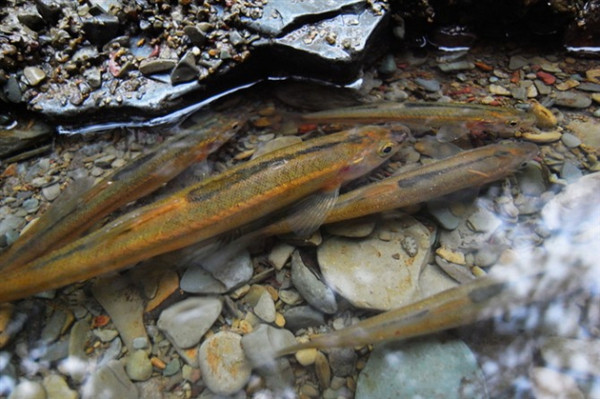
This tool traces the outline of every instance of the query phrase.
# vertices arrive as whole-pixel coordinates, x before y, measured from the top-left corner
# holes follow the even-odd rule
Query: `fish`
[[[410,338],[424,335],[456,327],[486,319],[507,309],[515,303],[511,282],[503,281],[496,277],[485,276],[468,283],[451,288],[429,297],[366,319],[346,328],[334,332],[313,337],[307,342],[295,344],[278,349],[275,353],[275,357],[291,354],[303,349],[356,346]]]
[[[426,164],[412,170],[403,172],[369,184],[340,195],[325,220],[325,224],[353,219],[372,214],[404,207],[433,199],[465,188],[476,187],[498,180],[515,172],[522,165],[538,153],[538,145],[521,142],[510,142],[502,144],[493,144],[461,152],[453,156]],[[293,229],[288,220],[283,219],[261,229],[260,235],[266,236],[288,233]]]
[[[111,212],[156,190],[194,163],[205,159],[233,137],[244,123],[248,115],[240,111],[236,116],[216,113],[207,114],[198,121],[195,126],[188,128],[161,144],[154,150],[141,156],[92,186],[91,181],[76,181],[71,184],[80,186],[68,191],[54,202],[52,206],[5,251],[0,256],[0,270],[5,271],[15,269],[37,258],[51,249],[58,249],[80,236]]]
[[[177,192],[166,198],[126,214],[103,227],[38,259],[3,274],[0,284],[0,302],[10,301],[124,268],[143,260],[203,241],[237,228],[308,197],[312,194],[332,205],[331,196],[336,197],[341,184],[363,175],[378,166],[398,151],[403,140],[407,137],[406,129],[394,130],[378,126],[363,126],[288,146],[236,166],[222,173]]]
[[[477,104],[429,102],[408,102],[404,103],[388,102],[376,103],[344,108],[320,111],[301,115],[300,119],[306,123],[334,123],[345,124],[368,123],[400,123],[410,128],[413,133],[417,133],[433,129],[437,131],[438,141],[452,141],[470,132],[474,134],[480,134],[486,132],[495,133],[502,137],[509,137],[519,130],[532,127],[536,122],[536,118],[532,113],[522,112],[513,108],[492,106]]]

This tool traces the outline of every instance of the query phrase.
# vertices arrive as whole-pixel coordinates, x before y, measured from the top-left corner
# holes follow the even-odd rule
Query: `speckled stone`
[[[222,331],[205,340],[200,347],[199,354],[199,363],[203,378],[206,385],[213,393],[221,395],[231,395],[242,389],[248,381],[251,371],[251,366],[245,356],[241,346],[241,336],[232,332],[226,331]]]

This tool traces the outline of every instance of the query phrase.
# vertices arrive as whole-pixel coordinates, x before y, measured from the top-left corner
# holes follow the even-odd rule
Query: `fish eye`
[[[384,156],[388,154],[393,150],[394,146],[394,144],[392,143],[386,143],[380,147],[379,152],[380,155]]]
[[[507,124],[512,127],[516,127],[518,124],[518,122],[514,120],[510,120],[512,121],[508,121]]]

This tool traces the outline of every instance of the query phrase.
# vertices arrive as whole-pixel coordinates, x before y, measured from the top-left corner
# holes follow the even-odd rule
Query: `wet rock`
[[[419,279],[419,285],[421,288],[421,294],[423,298],[429,297],[443,291],[458,286],[457,282],[435,265],[430,264],[425,267]]]
[[[387,54],[382,60],[379,66],[378,71],[381,75],[386,76],[390,76],[392,75],[396,72],[397,68],[396,62],[394,56],[391,54]]]
[[[430,244],[430,233],[428,229],[411,217],[383,221],[369,238],[358,240],[334,237],[327,240],[318,250],[318,259],[324,278],[338,293],[356,306],[372,309],[390,309],[412,300],[418,295],[418,278],[428,259]],[[413,245],[407,246],[407,240],[411,241]]]
[[[87,363],[87,357],[85,351],[86,344],[90,336],[90,321],[85,319],[76,321],[70,331],[68,346],[68,359],[59,369],[62,373],[68,375],[76,381],[81,382],[85,378],[87,370],[85,367],[80,366]]]
[[[246,282],[252,277],[253,267],[251,259],[248,251],[244,250],[222,265],[220,262],[211,262],[211,265],[205,264],[188,268],[182,277],[180,284],[182,290],[192,293],[213,294],[217,294],[226,292]]]
[[[438,92],[441,88],[439,81],[433,79],[415,78],[414,82],[426,91],[431,92]]]
[[[41,68],[37,67],[26,67],[23,71],[25,78],[29,84],[29,85],[33,86],[37,86],[39,84],[46,78],[46,74],[45,73]]]
[[[120,361],[112,360],[105,365],[100,367],[91,375],[82,388],[82,399],[94,399],[106,397],[111,398],[134,399],[138,399],[138,388],[125,376],[127,375]]]
[[[198,76],[199,72],[194,54],[190,50],[181,58],[174,68],[170,75],[171,83],[175,85],[175,84],[187,82],[194,79]]]
[[[44,378],[42,383],[47,395],[47,399],[78,399],[78,393],[70,388],[64,378],[56,374],[52,374],[45,377]]]
[[[530,197],[536,197],[541,195],[545,191],[546,187],[545,180],[543,176],[541,167],[538,162],[530,161],[517,174],[520,189],[522,193]]]
[[[259,18],[255,19],[247,17],[242,17],[242,22],[247,26],[268,36],[277,37],[294,25],[300,25],[300,21],[308,17],[315,18],[320,15],[326,15],[341,11],[344,8],[359,5],[363,2],[356,0],[346,0],[334,2],[326,2],[320,4],[309,2],[295,2],[291,3],[284,0],[274,0],[268,2],[263,9]]]
[[[158,73],[162,73],[170,71],[177,65],[177,61],[172,59],[157,58],[159,59],[145,59],[140,62],[139,70],[142,74],[146,75],[150,75]]]
[[[337,236],[351,238],[360,238],[365,237],[371,234],[375,228],[376,224],[374,220],[367,220],[363,220],[344,222],[329,224],[325,226],[325,230],[330,234]]]
[[[444,72],[453,72],[467,70],[471,70],[475,68],[475,64],[469,61],[463,60],[454,62],[446,63],[442,63],[438,65],[439,69]]]
[[[513,55],[515,56],[511,56],[509,62],[509,66],[508,66],[510,70],[515,70],[520,69],[529,64],[528,59],[520,55]]]
[[[286,328],[292,331],[307,327],[324,325],[325,323],[324,317],[322,313],[309,306],[297,306],[287,310],[284,315],[286,320]]]
[[[328,353],[329,363],[332,372],[334,376],[341,377],[345,377],[353,375],[355,371],[357,358],[356,352],[351,348],[331,348]]]
[[[296,343],[294,336],[291,332],[285,329],[280,329],[264,324],[262,324],[252,332],[244,336],[241,341],[242,346],[246,356],[254,368],[268,364],[273,361],[274,353],[278,350]]]
[[[69,316],[69,315],[65,310],[61,309],[56,309],[52,314],[52,315],[45,324],[41,334],[41,338],[42,342],[46,343],[50,343],[56,341],[59,337],[61,333],[65,329],[65,325]]]
[[[326,313],[331,314],[337,312],[337,305],[333,291],[313,274],[309,268],[305,265],[300,252],[295,251],[292,256],[292,269],[291,278],[294,285],[298,291],[307,302],[316,308]]]
[[[157,322],[157,326],[164,332],[166,336],[172,343],[181,348],[189,348],[199,343],[202,337],[212,325],[220,314],[222,310],[222,302],[216,298],[188,298],[164,310],[161,314]]]
[[[46,392],[44,388],[41,383],[34,381],[24,380],[18,384],[13,391],[8,397],[8,399],[46,399],[47,397]]]
[[[254,314],[267,323],[271,323],[275,321],[276,313],[275,304],[269,292],[263,286],[254,285],[242,301],[247,302],[252,306]]]
[[[134,381],[145,381],[151,377],[153,369],[153,367],[145,350],[137,350],[129,355],[126,361],[125,365],[125,369],[130,379]]]
[[[267,259],[272,266],[277,270],[281,270],[287,262],[294,251],[294,247],[288,244],[284,243],[277,243],[271,250],[269,254]]]
[[[578,93],[574,91],[567,91],[563,92],[555,92],[555,105],[567,107],[572,108],[586,108],[590,106],[592,102],[590,97],[582,93]]]
[[[199,354],[199,363],[203,378],[206,385],[212,392],[221,395],[231,395],[243,388],[250,376],[251,370],[250,364],[246,358],[242,349],[241,343],[242,337],[232,332],[222,331],[205,340],[200,347]]]
[[[92,287],[92,292],[95,298],[110,316],[113,323],[119,332],[121,338],[129,350],[133,351],[133,339],[140,337],[148,337],[143,323],[144,301],[136,287],[126,277],[118,276],[101,279]]]
[[[102,45],[117,36],[119,28],[119,21],[118,17],[108,14],[100,14],[86,19],[83,22],[83,30],[87,39],[94,44]]]
[[[600,135],[597,133],[600,128],[600,123],[594,120],[584,121],[575,120],[569,123],[567,127],[581,142],[589,148],[594,151],[598,154],[600,154]]]
[[[409,398],[417,397],[430,398],[441,397],[450,399],[475,398],[488,398],[483,372],[479,369],[474,355],[462,341],[452,340],[441,342],[435,339],[427,339],[407,342],[394,342],[376,346],[370,356],[366,366],[360,374],[357,382],[356,399],[404,397]]]

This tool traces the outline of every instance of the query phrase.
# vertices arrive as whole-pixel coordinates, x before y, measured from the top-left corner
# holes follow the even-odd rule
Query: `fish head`
[[[529,129],[533,127],[536,123],[536,118],[534,114],[527,112],[522,112],[514,110],[515,112],[500,113],[493,118],[483,120],[483,130],[498,133],[502,135],[510,134],[511,135],[520,130]]]
[[[344,175],[344,180],[350,180],[361,176],[369,172],[379,166],[399,151],[403,143],[409,135],[409,128],[402,126],[395,126],[391,128],[379,126],[364,126],[356,129],[356,135],[361,138],[360,148],[348,161],[347,167],[342,171]]]

